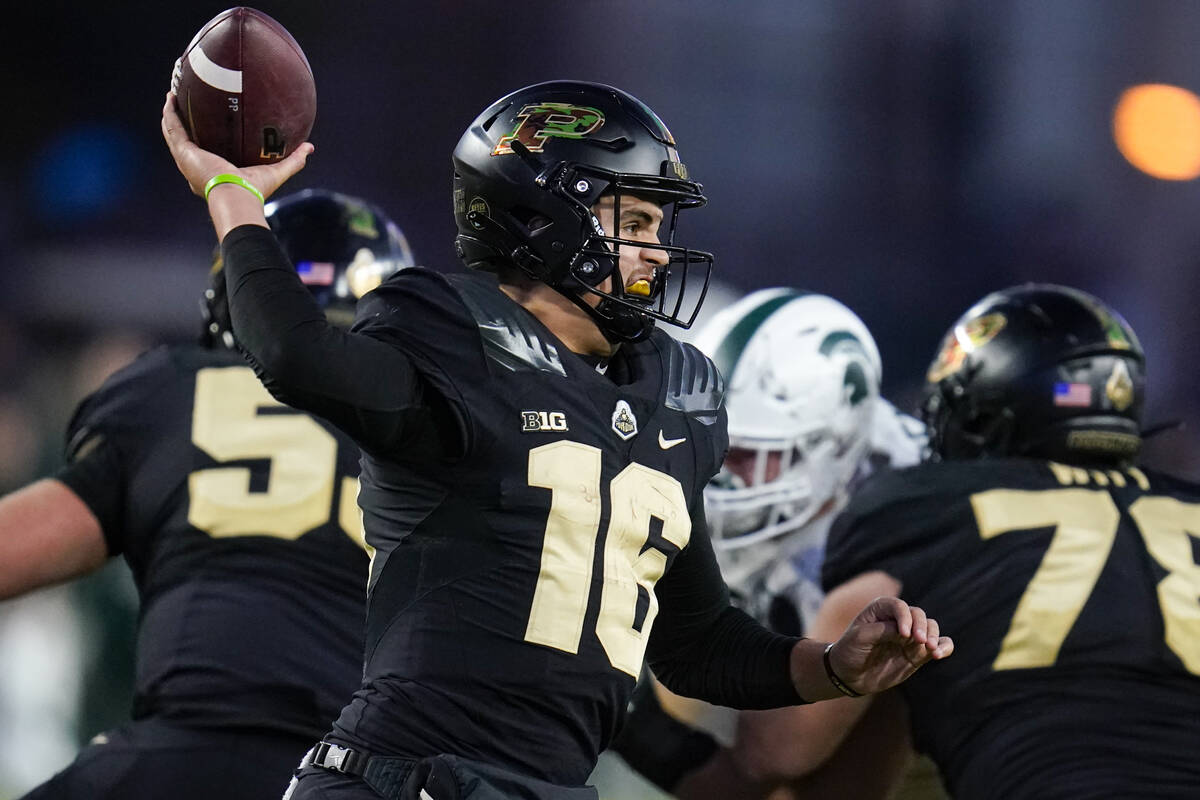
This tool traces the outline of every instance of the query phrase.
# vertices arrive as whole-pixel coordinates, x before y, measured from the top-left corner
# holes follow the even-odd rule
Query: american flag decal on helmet
[[[1089,407],[1092,402],[1092,387],[1085,383],[1078,383],[1056,382],[1054,390],[1054,405],[1062,407]]]
[[[303,284],[307,285],[328,286],[334,282],[336,272],[334,264],[329,262],[321,262],[301,261],[296,264],[296,270]]]

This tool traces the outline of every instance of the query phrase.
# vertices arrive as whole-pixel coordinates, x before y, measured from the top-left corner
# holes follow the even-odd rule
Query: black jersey
[[[141,600],[134,717],[153,716],[199,726],[251,726],[319,736],[360,682],[367,561],[356,504],[358,448],[329,424],[278,404],[237,354],[194,347],[162,347],[145,354],[82,403],[70,425],[68,465],[59,476],[97,515],[111,554],[123,554],[132,571]]]
[[[366,684],[338,721],[335,735],[363,748],[420,756],[444,751],[511,765],[557,782],[582,783],[625,709],[658,610],[655,583],[689,545],[704,483],[718,467],[725,448],[719,377],[711,361],[659,331],[642,344],[625,346],[602,375],[593,364],[565,349],[535,318],[503,294],[485,275],[449,276],[406,270],[365,300],[357,330],[406,352],[438,395],[449,400],[462,433],[462,453],[442,459],[412,459],[404,450],[364,455],[362,500],[368,540],[374,550],[368,621]],[[727,600],[721,592],[699,599],[702,613]]]
[[[954,657],[922,669],[900,688],[908,699],[916,745],[934,756],[954,797],[972,798],[1197,797],[1200,793],[1200,568],[1196,558],[1200,521],[1200,486],[1141,470],[1093,470],[1021,459],[930,464],[881,475],[862,488],[831,532],[823,576],[828,590],[866,571],[881,570],[901,581],[903,599],[924,609],[956,640]]]
[[[422,758],[447,752],[562,785],[582,784],[622,717],[643,657],[665,685],[679,693],[738,708],[772,707],[801,702],[790,679],[789,658],[795,639],[770,633],[731,606],[703,522],[702,487],[719,466],[727,445],[720,379],[709,359],[661,332],[621,349],[602,369],[571,351],[485,273],[446,276],[416,268],[397,273],[359,303],[359,321],[350,333],[329,327],[268,230],[246,224],[228,233],[222,243],[234,330],[256,370],[276,397],[330,419],[364,448],[361,506],[373,555],[368,606],[365,683],[335,724],[332,740],[369,753]]]

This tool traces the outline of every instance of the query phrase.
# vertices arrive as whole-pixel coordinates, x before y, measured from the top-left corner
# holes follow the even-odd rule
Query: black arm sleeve
[[[264,386],[280,401],[327,418],[367,449],[386,450],[396,446],[407,431],[444,418],[444,405],[417,372],[407,354],[369,336],[344,331],[329,323],[309,291],[305,288],[270,229],[255,225],[243,225],[229,232],[221,243],[228,296],[235,337]]]
[[[693,532],[688,547],[680,553],[655,589],[661,611],[652,631],[647,651],[648,663],[658,679],[674,693],[738,709],[763,709],[806,703],[795,690],[790,673],[790,654],[798,638],[775,634],[729,603],[729,595],[712,550],[702,511],[693,517]]]

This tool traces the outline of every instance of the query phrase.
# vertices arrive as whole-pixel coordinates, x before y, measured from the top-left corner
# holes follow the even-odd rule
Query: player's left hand
[[[852,689],[863,695],[883,691],[903,682],[928,661],[944,659],[952,654],[954,647],[951,637],[941,635],[937,621],[927,616],[922,609],[912,606],[895,597],[878,597],[860,612],[829,652],[830,664],[838,677]]]
[[[269,197],[291,177],[303,168],[308,157],[313,151],[313,146],[307,142],[300,145],[289,155],[277,163],[240,168],[217,154],[204,150],[190,139],[186,129],[175,108],[174,96],[168,91],[162,111],[161,129],[168,148],[179,170],[187,181],[193,193],[203,197],[205,184],[213,177],[222,174],[238,175],[257,188],[265,198]]]

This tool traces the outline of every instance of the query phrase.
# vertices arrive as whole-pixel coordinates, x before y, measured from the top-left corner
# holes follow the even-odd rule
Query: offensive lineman
[[[769,749],[757,766],[768,773],[799,773],[827,761],[791,798],[826,797],[831,780],[843,796],[882,798],[901,738],[878,750],[870,771],[841,738],[868,709],[911,728],[913,745],[937,762],[951,796],[973,798],[1192,798],[1200,785],[1200,613],[1196,539],[1200,531],[1200,486],[1133,465],[1142,441],[1144,352],[1132,330],[1116,312],[1092,296],[1065,286],[1029,284],[988,295],[954,323],[929,371],[923,413],[930,430],[933,459],[917,467],[880,475],[863,486],[831,530],[823,576],[829,594],[821,612],[845,623],[860,599],[881,591],[902,593],[949,624],[973,623],[959,639],[957,656],[880,697],[900,698],[882,710],[868,697],[792,710],[791,747]]]
[[[361,677],[363,593],[368,568],[356,505],[358,447],[327,423],[280,405],[263,388],[234,346],[219,259],[204,303],[206,322],[202,344],[156,348],[117,373],[79,406],[68,430],[67,466],[57,475],[0,498],[0,599],[92,572],[117,554],[126,557],[140,596],[133,723],[96,737],[67,768],[27,795],[25,800],[222,798],[252,800],[277,796],[299,757],[332,720]],[[400,230],[376,206],[345,195],[310,190],[273,202],[264,212],[316,303],[335,321],[350,318],[358,296],[390,273],[413,264]]]

